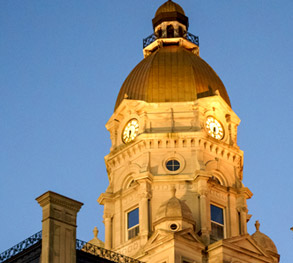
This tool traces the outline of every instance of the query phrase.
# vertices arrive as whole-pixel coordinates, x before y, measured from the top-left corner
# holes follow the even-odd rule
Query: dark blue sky
[[[41,229],[41,209],[34,199],[46,191],[51,190],[85,203],[78,216],[78,239],[91,240],[93,227],[97,225],[100,231],[99,237],[103,240],[102,208],[96,201],[100,194],[105,191],[108,182],[103,157],[109,152],[110,144],[109,135],[104,126],[113,112],[116,97],[123,82],[132,69],[142,58],[142,39],[152,33],[151,21],[157,8],[165,1],[101,0],[29,0],[0,1],[0,176],[0,253]],[[293,223],[292,202],[293,198],[291,161],[293,124],[292,117],[293,25],[293,2],[289,0],[278,1],[270,0],[251,0],[241,1],[229,0],[217,1],[178,0],[190,20],[189,32],[200,36],[200,56],[209,63],[219,75],[226,87],[234,110],[242,120],[239,130],[239,146],[245,152],[244,169],[244,183],[255,194],[248,203],[249,213],[253,215],[249,224],[249,232],[253,234],[255,220],[260,220],[261,226],[260,230],[272,238],[281,254],[281,262],[291,262],[293,257],[293,232],[289,230]]]

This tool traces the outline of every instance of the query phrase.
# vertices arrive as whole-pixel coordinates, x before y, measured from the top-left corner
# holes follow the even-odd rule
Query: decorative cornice
[[[44,207],[49,204],[55,204],[60,206],[74,211],[77,213],[80,209],[82,207],[83,203],[80,202],[69,198],[51,191],[49,191],[36,198],[36,201],[41,205],[39,206]]]
[[[172,137],[168,136],[161,136],[158,138],[150,138],[149,134],[144,134],[140,136],[140,140],[136,140],[136,141],[126,146],[121,147],[108,155],[105,159],[106,163],[111,169],[111,172],[115,168],[120,166],[120,164],[134,157],[146,151],[144,150],[150,151],[158,149],[182,149],[186,148],[198,150],[204,150],[220,158],[233,163],[241,170],[242,164],[243,152],[237,148],[230,146],[223,142],[213,139],[213,140],[205,135],[199,137],[197,132],[198,139],[194,137],[194,133],[176,133],[176,136]]]
[[[242,189],[241,187],[238,191],[238,192],[240,195],[244,195],[246,199],[250,199],[253,195],[253,193],[248,189],[250,188],[244,187]]]

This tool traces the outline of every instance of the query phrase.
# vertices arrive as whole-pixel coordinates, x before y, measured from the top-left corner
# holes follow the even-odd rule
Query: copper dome
[[[123,83],[116,101],[115,110],[125,97],[132,100],[140,100],[148,102],[181,102],[194,101],[198,98],[206,97],[215,95],[215,91],[218,91],[220,95],[227,103],[230,107],[230,101],[226,90],[221,80],[212,68],[201,58],[183,47],[174,45],[161,47],[144,59],[134,68]]]
[[[183,9],[180,5],[169,0],[169,1],[166,2],[158,8],[155,14],[155,16],[157,16],[162,13],[177,12],[182,14],[185,15],[185,13]]]
[[[163,22],[170,21],[177,21],[181,23],[186,26],[187,30],[188,28],[188,17],[185,16],[185,13],[182,7],[176,3],[175,3],[170,0],[166,2],[158,8],[152,21],[153,25],[154,28]]]

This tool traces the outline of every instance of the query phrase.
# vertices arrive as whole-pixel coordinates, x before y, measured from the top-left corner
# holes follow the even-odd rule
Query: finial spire
[[[256,219],[255,225],[256,231],[259,231],[260,225],[259,221],[257,220]]]
[[[93,231],[95,239],[96,237],[97,239],[98,233],[99,232],[97,228],[97,227],[94,227]]]

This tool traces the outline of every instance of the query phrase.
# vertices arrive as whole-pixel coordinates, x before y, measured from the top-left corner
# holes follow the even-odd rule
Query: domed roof
[[[256,228],[256,232],[252,235],[252,237],[256,242],[259,245],[266,250],[273,252],[277,254],[278,252],[276,247],[274,243],[268,236],[263,233],[259,231],[259,227],[260,225],[258,221],[257,220],[255,224]]]
[[[161,47],[144,59],[134,68],[123,83],[116,101],[115,110],[125,97],[132,100],[140,100],[148,102],[181,102],[194,101],[199,98],[213,96],[217,90],[220,95],[227,103],[230,107],[230,101],[226,90],[221,80],[212,68],[201,58],[183,47],[175,45]]]
[[[185,13],[182,7],[178,4],[173,2],[174,1],[169,0],[166,2],[158,8],[155,14],[155,16],[157,16],[162,13],[175,12],[181,13],[181,14],[185,15]]]
[[[161,205],[157,213],[155,222],[156,221],[158,221],[162,219],[166,219],[170,218],[174,219],[177,218],[184,219],[188,221],[194,222],[194,217],[193,219],[192,213],[189,207],[184,202],[174,196],[171,198],[166,202]]]
[[[184,11],[182,7],[176,3],[175,3],[170,0],[166,2],[158,8],[152,21],[154,29],[157,26],[163,22],[172,21],[177,21],[181,23],[186,26],[186,29],[188,29],[188,17],[186,16]]]

